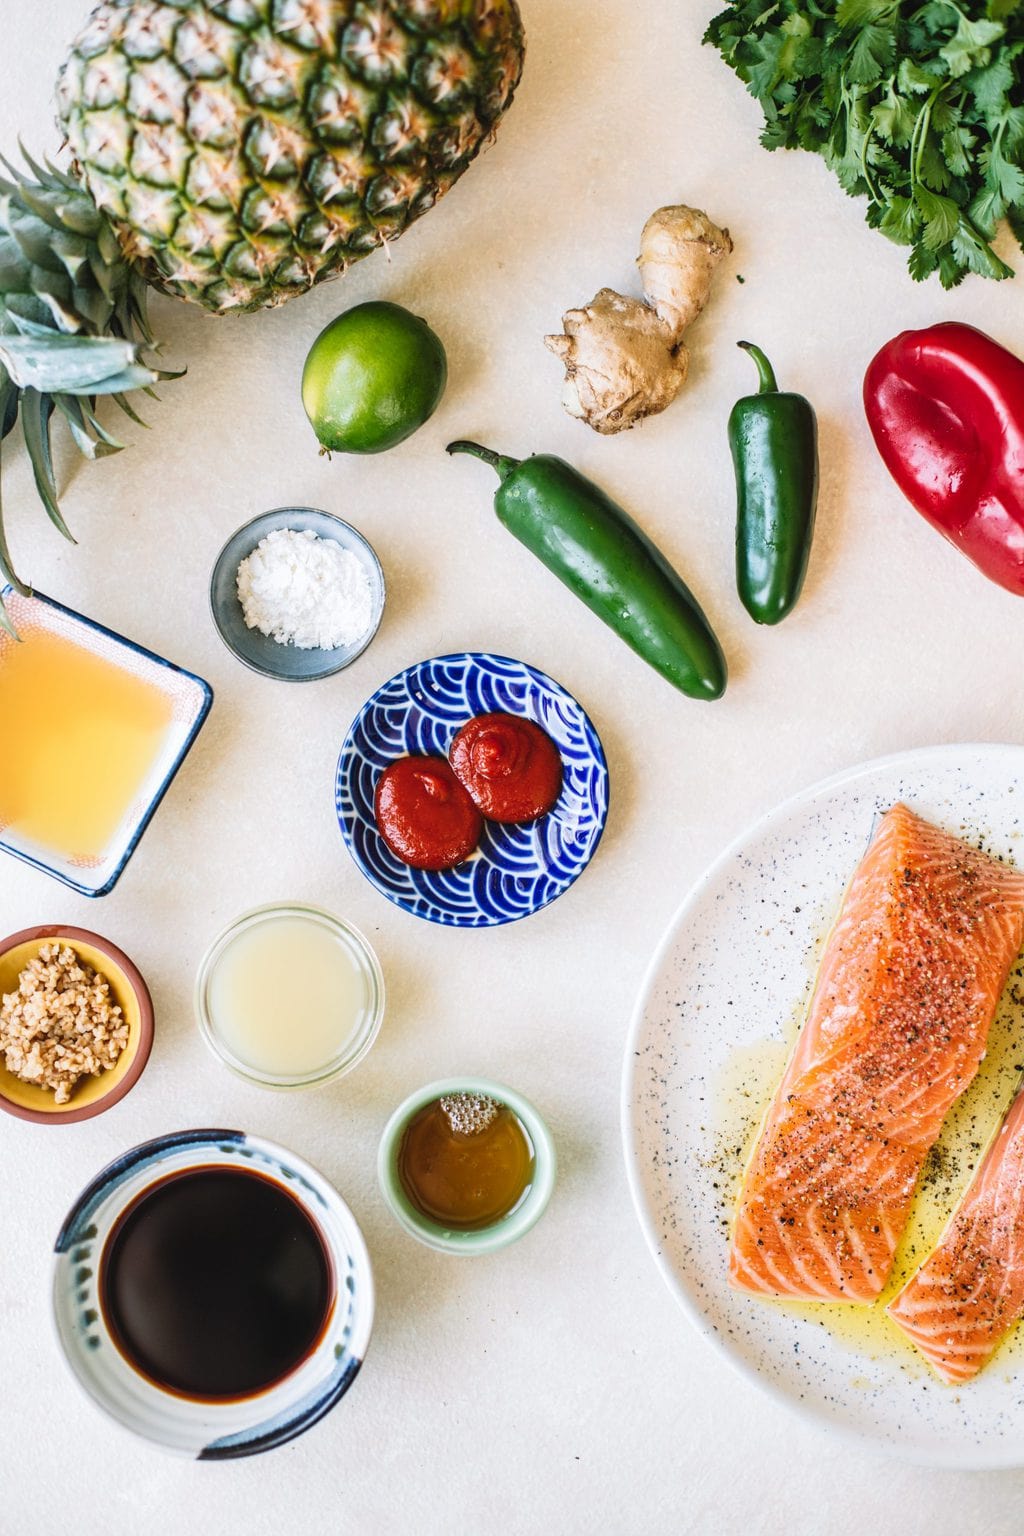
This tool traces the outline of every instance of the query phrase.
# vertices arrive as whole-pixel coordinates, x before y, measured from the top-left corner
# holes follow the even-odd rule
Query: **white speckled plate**
[[[972,1384],[955,1390],[940,1383],[883,1318],[871,1339],[861,1339],[853,1327],[825,1327],[810,1309],[746,1298],[725,1283],[729,1214],[753,1130],[775,1086],[809,995],[818,956],[847,884],[869,840],[875,816],[899,800],[950,830],[1024,866],[1024,747],[969,744],[917,750],[860,766],[798,795],[766,815],[725,852],[686,897],[653,958],[632,1019],[623,1082],[623,1145],[633,1197],[649,1246],[667,1283],[698,1330],[744,1374],[817,1423],[898,1457],[947,1467],[986,1468],[1024,1466],[1024,1338],[1017,1337]],[[1020,1010],[1008,997],[1001,1012],[1006,1060],[973,1111],[980,1135],[994,1130],[1024,1044]],[[972,1167],[956,1167],[944,1205],[966,1186]]]

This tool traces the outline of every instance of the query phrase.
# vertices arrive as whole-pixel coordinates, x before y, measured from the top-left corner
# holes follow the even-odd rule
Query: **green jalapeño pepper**
[[[736,548],[738,593],[749,615],[760,624],[777,624],[789,614],[799,599],[807,568],[814,528],[818,485],[817,425],[813,406],[801,395],[779,391],[772,366],[759,348],[743,340],[738,345],[749,353],[758,369],[760,393],[739,399],[729,417],[728,434],[736,475],[738,502]]]
[[[630,516],[598,487],[557,456],[536,455],[523,460],[502,456],[471,442],[458,441],[449,445],[448,453],[466,452],[482,459],[497,471],[501,481],[495,496],[495,510],[501,523],[646,662],[688,697],[707,700],[719,699],[726,687],[727,671],[721,648],[694,596],[666,559]]]

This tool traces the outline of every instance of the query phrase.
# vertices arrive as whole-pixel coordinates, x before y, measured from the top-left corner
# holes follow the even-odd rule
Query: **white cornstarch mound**
[[[369,578],[360,558],[331,539],[320,538],[310,530],[281,529],[269,533],[239,566],[236,587],[247,627],[256,629],[280,643],[304,649],[333,649],[354,643],[369,630],[373,617],[373,599]]]

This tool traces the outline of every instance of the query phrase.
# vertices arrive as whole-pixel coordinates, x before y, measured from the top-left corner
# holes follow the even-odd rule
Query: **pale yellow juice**
[[[278,914],[241,930],[218,956],[209,979],[207,1003],[211,1024],[220,1042],[241,1065],[265,1076],[285,1078],[313,1076],[329,1067],[352,1038],[371,1005],[368,982],[356,956],[342,937],[310,916]]]
[[[154,685],[63,637],[49,632],[26,629],[20,642],[6,647],[0,659],[0,830],[9,830],[66,858],[85,864],[101,862],[159,755],[172,716],[170,699]]]

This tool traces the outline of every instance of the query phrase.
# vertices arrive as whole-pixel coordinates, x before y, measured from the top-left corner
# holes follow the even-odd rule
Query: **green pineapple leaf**
[[[122,451],[126,446],[103,427],[92,408],[92,402],[86,403],[78,396],[82,408],[82,412],[89,433],[97,442],[103,444],[112,452]]]
[[[88,460],[93,461],[119,451],[120,445],[112,446],[102,440],[94,437],[90,429],[90,422],[80,399],[75,395],[59,393],[53,396],[54,404],[66,420],[72,437],[79,450]]]
[[[2,588],[6,583],[23,596],[31,596],[31,590],[18,576],[14,568],[4,529],[2,513],[2,504],[0,504],[0,594],[2,594]],[[17,638],[16,632],[8,617],[0,595],[0,623],[6,632]]]
[[[52,402],[35,390],[29,389],[22,393],[20,413],[23,435],[37,490],[51,520],[64,537],[76,543],[60,512],[54,478],[50,441],[50,420],[53,409]]]
[[[22,389],[31,388],[50,393],[79,394],[114,393],[156,382],[159,374],[139,363],[138,345],[120,338],[69,336],[59,332],[38,333],[41,328],[33,327],[33,334],[0,336],[0,361],[15,384]]]
[[[125,394],[117,392],[111,394],[112,401],[137,425],[149,431],[149,425],[135,410],[131,405]]]
[[[17,422],[19,401],[17,389],[2,368],[0,368],[0,441],[12,432]]]

